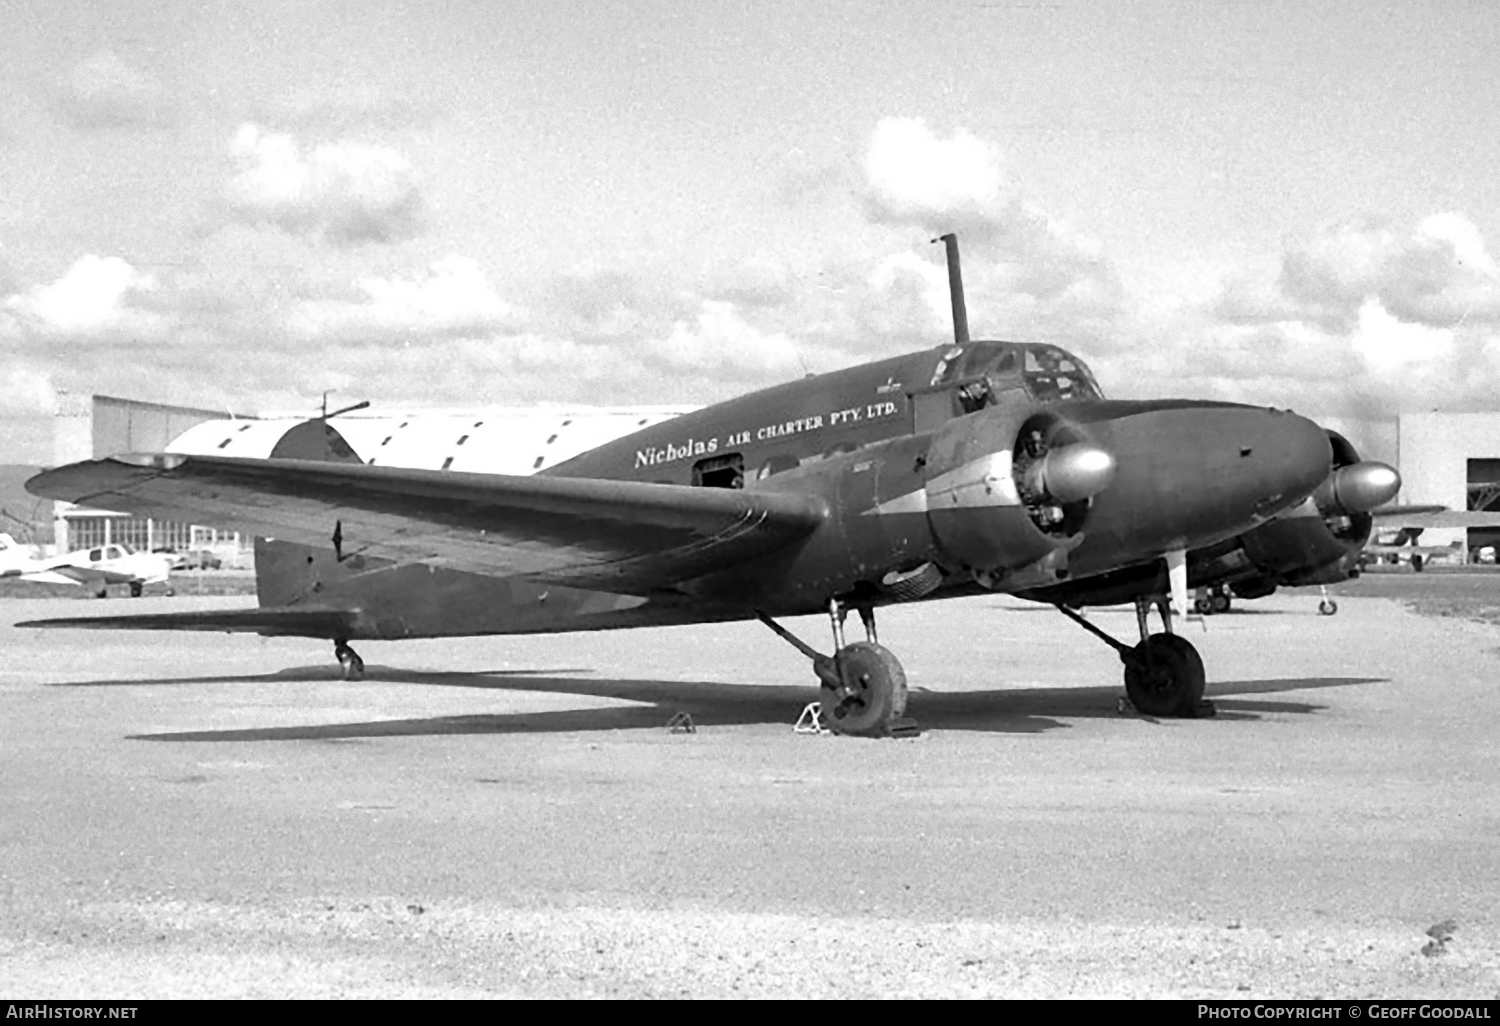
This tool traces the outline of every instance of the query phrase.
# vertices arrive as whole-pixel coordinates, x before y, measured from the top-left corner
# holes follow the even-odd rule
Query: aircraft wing
[[[81,578],[62,573],[58,567],[33,571],[9,571],[0,576],[15,577],[27,582],[36,583],[78,585],[84,583]]]
[[[1419,506],[1397,506],[1381,508],[1371,511],[1371,516],[1382,521],[1396,521],[1395,526],[1422,528],[1449,528],[1500,527],[1500,512],[1456,510],[1436,505]],[[1392,525],[1382,524],[1382,530],[1386,529]]]
[[[171,454],[130,455],[66,465],[28,480],[31,493],[94,507],[197,522],[284,540],[340,549],[344,559],[365,556],[402,563],[420,563],[497,576],[514,576],[638,595],[777,551],[810,534],[827,516],[827,505],[815,496],[592,479],[473,474],[309,460],[255,459]]]

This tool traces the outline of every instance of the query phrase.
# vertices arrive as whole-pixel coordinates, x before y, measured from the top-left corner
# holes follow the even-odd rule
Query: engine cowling
[[[1333,471],[1307,501],[1300,506],[1236,539],[1237,544],[1214,559],[1227,572],[1222,575],[1233,579],[1234,592],[1246,598],[1267,595],[1279,585],[1293,586],[1333,582],[1345,579],[1370,536],[1373,524],[1369,511],[1393,499],[1401,485],[1399,472],[1383,463],[1361,460],[1355,447],[1338,432],[1327,431],[1333,452]]]
[[[1092,497],[1109,486],[1115,473],[1114,456],[1090,440],[1082,430],[1056,414],[1026,406],[992,408],[947,422],[935,435],[927,457],[925,488],[929,521],[938,544],[953,568],[980,574],[1001,574],[1034,564],[1061,549],[1065,551],[1079,541]]]

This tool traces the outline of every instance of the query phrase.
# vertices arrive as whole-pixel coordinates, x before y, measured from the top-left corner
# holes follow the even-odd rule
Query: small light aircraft
[[[1433,559],[1463,559],[1463,544],[1455,540],[1446,546],[1424,545],[1417,544],[1424,528],[1419,527],[1403,527],[1393,532],[1384,532],[1365,546],[1361,553],[1360,565],[1367,565],[1378,562],[1397,564],[1405,559],[1415,572],[1422,572]]]
[[[1196,400],[1107,401],[1083,360],[1051,344],[970,340],[955,239],[946,242],[955,336],[951,344],[774,386],[645,427],[526,477],[370,465],[324,417],[298,423],[261,459],[172,452],[119,455],[44,471],[26,485],[36,495],[147,515],[166,515],[255,534],[259,608],[40,621],[26,626],[209,630],[327,638],[348,679],[363,675],[352,640],[572,631],[756,619],[810,658],[822,689],[822,720],[837,733],[880,736],[905,730],[906,676],[895,655],[877,642],[876,609],[917,601],[1002,591],[1051,605],[1121,654],[1126,692],[1140,711],[1159,716],[1205,716],[1203,662],[1173,623],[1192,585],[1313,573],[1344,555],[1348,537],[1400,486],[1394,469],[1360,460],[1346,441],[1291,411]],[[1081,608],[1134,602],[1140,641],[1130,645],[1097,628]],[[776,618],[823,611],[828,613],[834,653],[827,656],[788,631]],[[860,614],[867,640],[847,642],[843,628],[850,609]],[[1164,630],[1149,630],[1154,609]]]
[[[145,585],[168,581],[172,561],[170,556],[133,551],[128,545],[113,543],[49,558],[37,556],[15,544],[9,535],[0,534],[0,577],[18,578],[27,582],[65,584],[93,587],[98,598],[107,598],[107,586],[127,583],[132,597],[140,597]]]

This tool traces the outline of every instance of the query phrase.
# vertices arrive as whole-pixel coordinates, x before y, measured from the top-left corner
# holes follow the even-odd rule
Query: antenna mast
[[[956,234],[949,233],[931,241],[936,242],[941,241],[945,244],[955,342],[961,345],[970,341],[960,264],[959,250]]]

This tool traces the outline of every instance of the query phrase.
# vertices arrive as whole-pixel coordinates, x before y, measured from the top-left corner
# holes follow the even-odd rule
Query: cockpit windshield
[[[1103,395],[1088,367],[1079,359],[1061,348],[1047,344],[1025,344],[994,342],[974,342],[964,346],[955,345],[944,351],[934,370],[931,387],[957,386],[965,413],[989,405],[997,394],[1007,389],[1023,386],[1035,400],[1045,403],[1082,399],[1102,399]]]
[[[1083,362],[1060,348],[1051,345],[1033,344],[1026,346],[1023,376],[1028,390],[1040,403],[1081,399],[1103,399],[1102,394],[1091,372]]]

